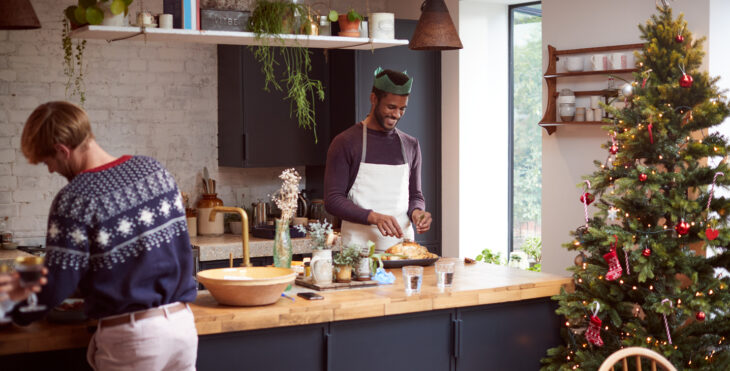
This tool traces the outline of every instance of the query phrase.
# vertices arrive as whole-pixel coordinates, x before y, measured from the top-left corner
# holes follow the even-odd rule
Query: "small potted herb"
[[[352,272],[352,268],[356,266],[360,260],[360,253],[361,251],[359,246],[350,244],[334,257],[334,261],[336,273],[336,282],[345,283],[349,283],[351,280]]]
[[[335,10],[330,11],[329,16],[330,21],[336,18],[340,28],[339,36],[352,37],[359,37],[360,35],[359,26],[360,28],[360,22],[364,19],[358,12],[351,8],[346,14],[338,14]]]

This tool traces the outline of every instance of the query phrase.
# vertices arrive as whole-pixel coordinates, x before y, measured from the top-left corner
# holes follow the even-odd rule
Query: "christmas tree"
[[[638,26],[645,46],[638,53],[634,81],[623,86],[619,100],[625,102],[624,108],[603,106],[613,118],[605,129],[608,133],[606,162],[596,161],[597,170],[585,178],[579,201],[584,204],[586,223],[570,234],[575,238],[564,247],[579,252],[572,270],[575,284],[574,292],[563,291],[553,298],[560,302],[557,312],[565,321],[561,330],[565,344],[549,350],[543,362],[543,370],[598,369],[606,357],[623,347],[638,346],[649,348],[663,355],[679,369],[730,370],[730,316],[730,280],[716,271],[730,264],[728,216],[730,200],[713,193],[718,187],[730,184],[730,173],[724,157],[729,149],[726,138],[708,129],[723,122],[730,110],[708,73],[699,71],[704,55],[702,47],[704,39],[693,39],[681,14],[674,20],[670,7],[664,5],[643,25]],[[598,211],[589,219],[587,205],[595,200]]]

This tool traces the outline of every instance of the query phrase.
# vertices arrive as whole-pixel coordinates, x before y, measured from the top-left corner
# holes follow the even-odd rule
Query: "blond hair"
[[[21,137],[21,148],[24,155],[32,164],[37,164],[45,158],[55,155],[55,144],[62,144],[72,149],[76,148],[89,138],[93,138],[89,119],[85,111],[77,105],[63,101],[55,101],[42,104],[33,111],[26,121]]]

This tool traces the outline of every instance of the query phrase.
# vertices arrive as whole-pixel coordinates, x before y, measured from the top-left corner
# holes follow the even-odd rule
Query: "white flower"
[[[283,171],[279,178],[283,180],[282,185],[278,193],[272,196],[272,200],[276,203],[277,207],[282,211],[281,220],[286,221],[291,219],[296,211],[297,207],[298,194],[299,190],[299,181],[302,179],[294,168],[290,168]]]
[[[145,208],[140,213],[138,218],[140,222],[142,222],[144,225],[149,226],[153,224],[155,214]]]
[[[161,204],[159,208],[160,212],[166,217],[168,216],[170,212],[171,206],[167,200],[162,200]]]

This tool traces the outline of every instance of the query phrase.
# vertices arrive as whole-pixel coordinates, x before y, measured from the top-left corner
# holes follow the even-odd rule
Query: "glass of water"
[[[442,288],[447,287],[451,287],[453,282],[454,272],[455,266],[455,262],[451,261],[438,261],[435,266],[435,270],[437,278],[437,287]]]
[[[404,266],[402,269],[404,282],[405,292],[408,294],[419,293],[421,288],[423,276],[423,266]]]

